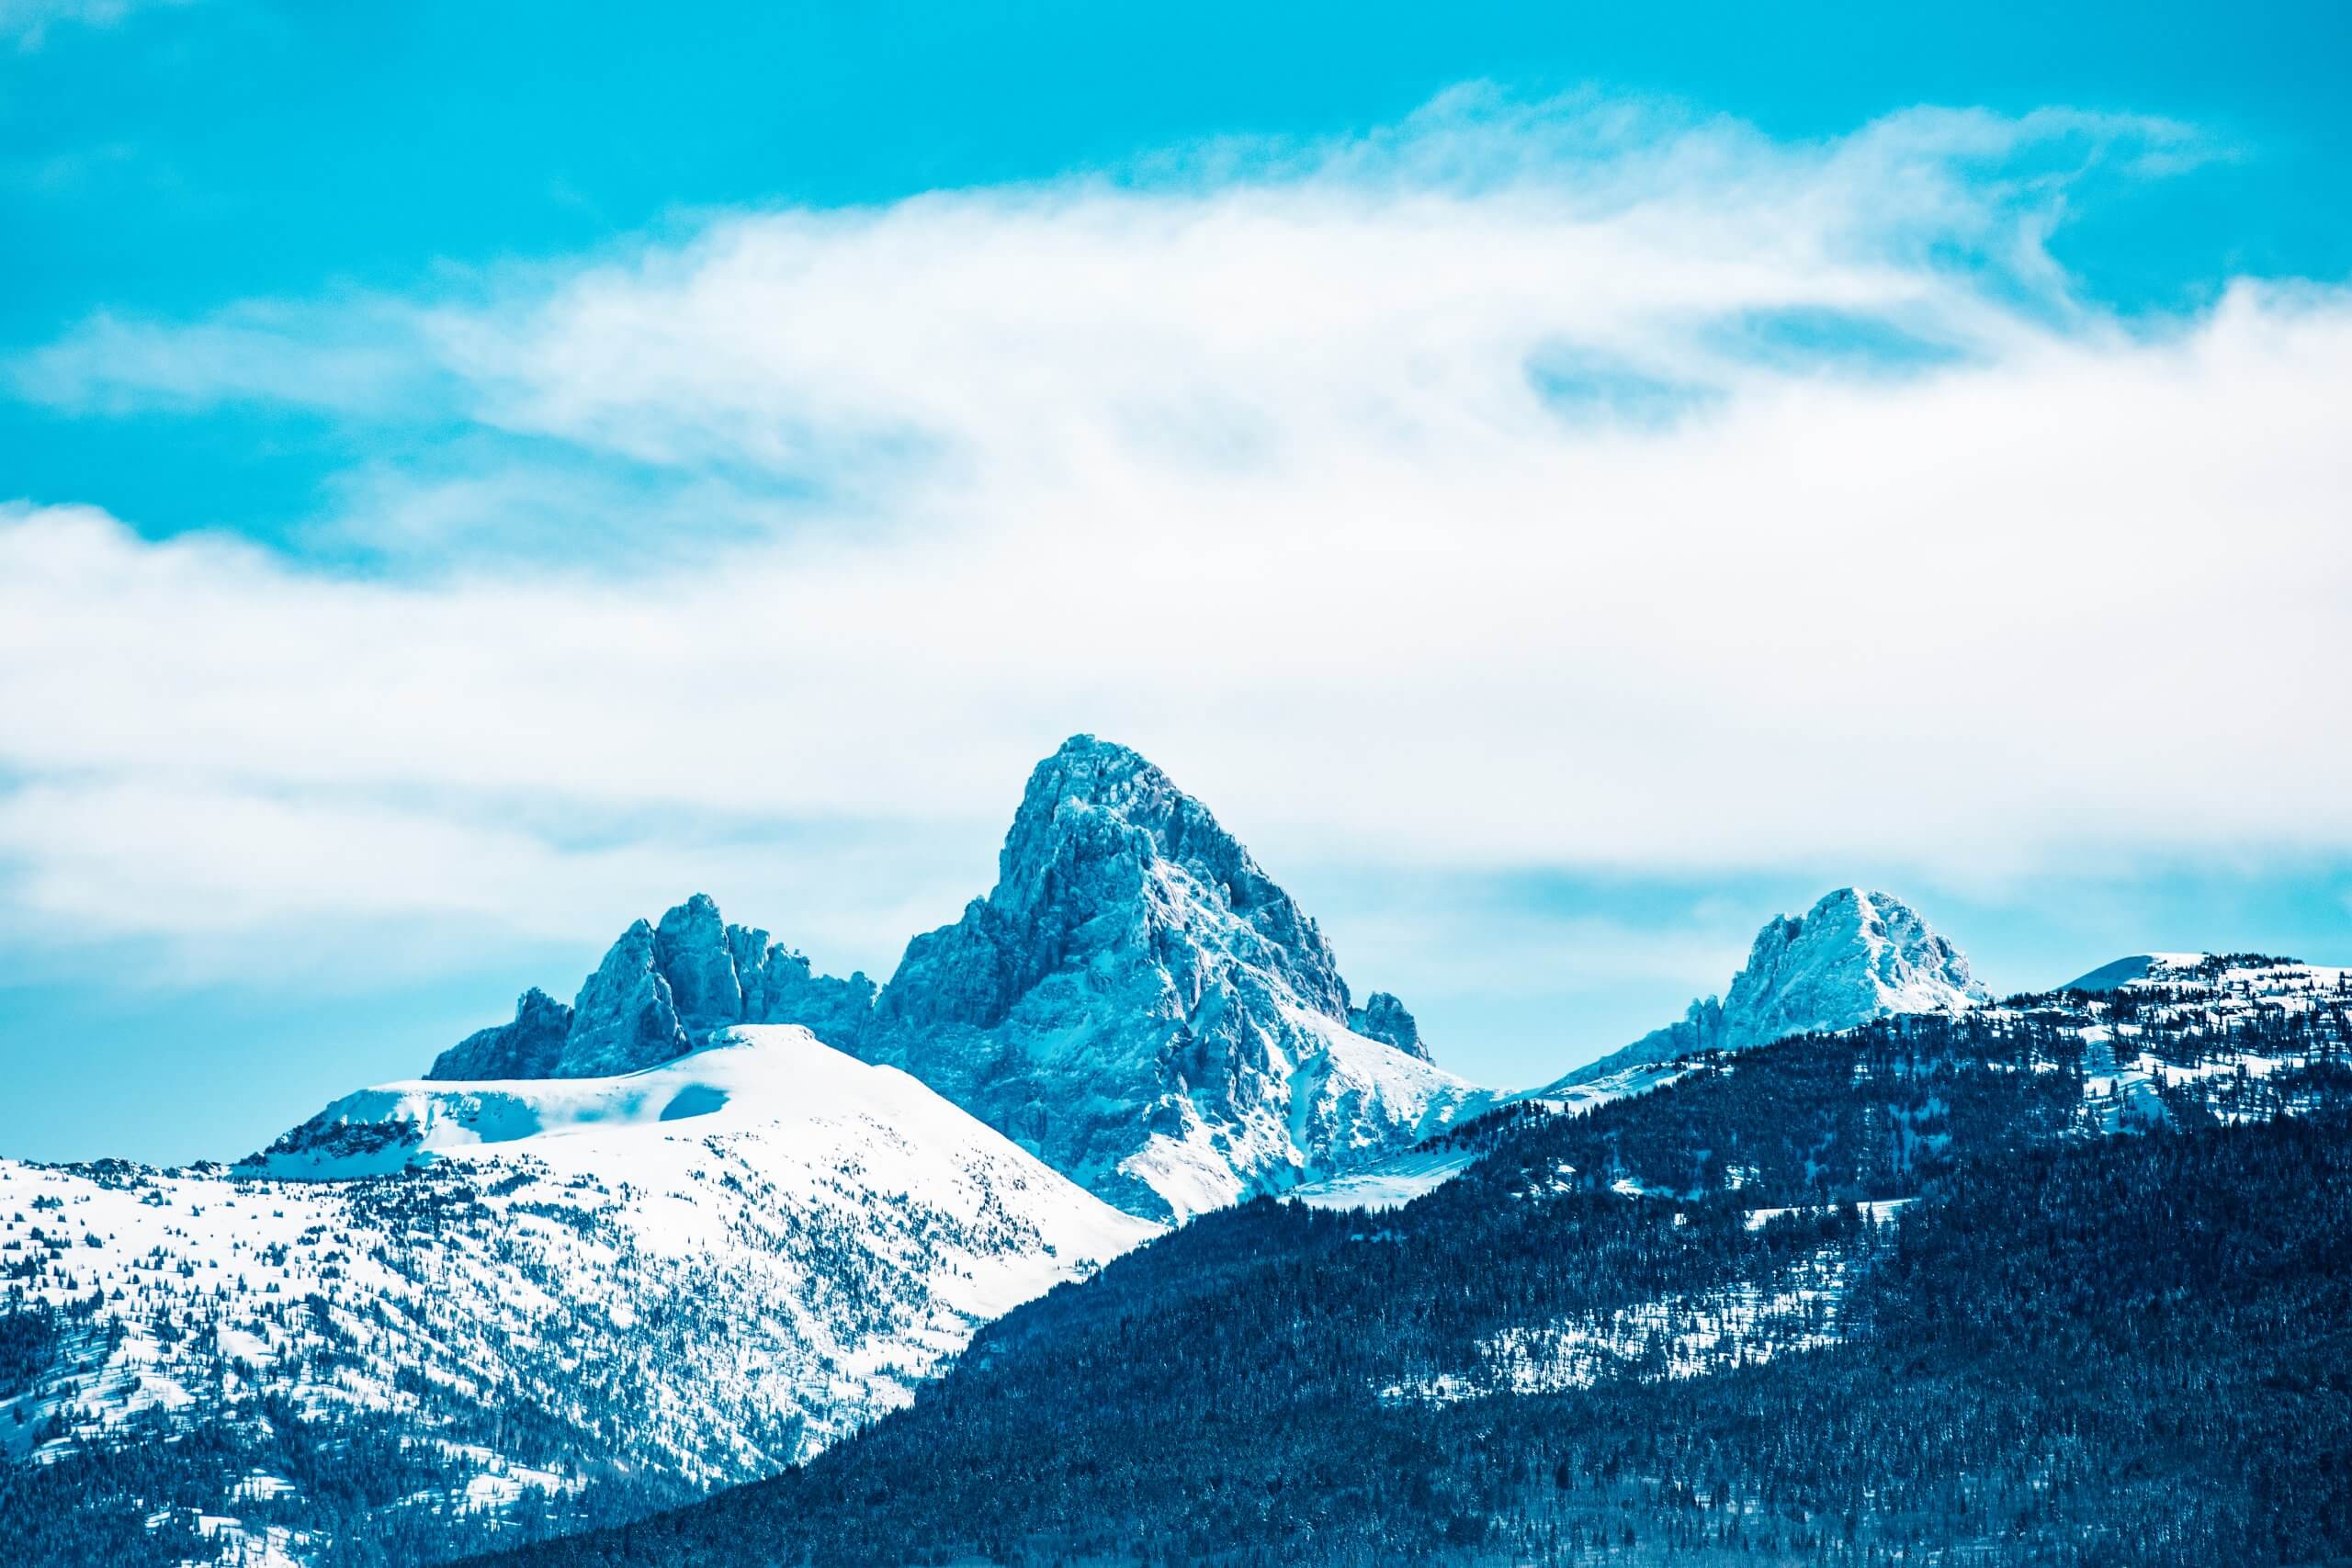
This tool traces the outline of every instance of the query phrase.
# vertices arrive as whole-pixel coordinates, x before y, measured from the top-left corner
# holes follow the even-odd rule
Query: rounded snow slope
[[[85,1435],[152,1409],[182,1423],[258,1420],[257,1394],[284,1394],[313,1420],[396,1411],[419,1442],[481,1456],[492,1486],[517,1472],[627,1472],[703,1485],[744,1482],[796,1463],[907,1400],[982,1324],[1153,1237],[1160,1227],[1114,1209],[901,1072],[855,1062],[795,1026],[748,1026],[678,1061],[605,1079],[397,1082],[345,1098],[237,1170],[29,1167],[0,1159],[0,1211],[19,1289],[55,1305],[74,1303],[122,1331],[78,1335],[28,1410]],[[0,1453],[50,1429],[0,1414]],[[483,1446],[485,1415],[527,1405],[532,1414]],[[294,1517],[368,1534],[371,1522],[312,1511]],[[241,1468],[220,1476],[220,1497],[234,1505]]]
[[[898,1068],[867,1065],[826,1045],[799,1025],[739,1026],[713,1037],[713,1043],[662,1065],[611,1077],[454,1081],[420,1079],[377,1086],[342,1098],[257,1156],[261,1174],[288,1179],[334,1179],[374,1175],[437,1158],[535,1156],[565,1165],[594,1166],[595,1153],[668,1136],[697,1141],[718,1134],[873,1122],[887,1125],[916,1142],[947,1149],[1001,1141],[991,1131]]]

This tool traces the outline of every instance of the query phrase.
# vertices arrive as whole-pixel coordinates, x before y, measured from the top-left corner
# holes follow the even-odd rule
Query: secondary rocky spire
[[[1849,886],[1827,893],[1802,916],[1777,916],[1759,930],[1747,961],[1720,1000],[1713,996],[1693,1002],[1683,1019],[1559,1079],[1557,1087],[1587,1082],[1625,1067],[1708,1050],[1736,1050],[1798,1033],[1842,1030],[1889,1014],[1961,1010],[1989,999],[1989,993],[1974,979],[1964,956],[1907,904],[1890,894]]]

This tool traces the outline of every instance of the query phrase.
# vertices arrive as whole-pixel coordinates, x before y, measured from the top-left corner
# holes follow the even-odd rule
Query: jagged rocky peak
[[[1033,770],[1000,857],[997,886],[953,924],[915,939],[879,1001],[863,1053],[904,1067],[1107,1198],[1152,1217],[1181,1217],[1385,1153],[1463,1110],[1480,1091],[1429,1066],[1409,1016],[1392,997],[1355,1010],[1323,933],[1203,804],[1133,750],[1081,734]]]
[[[738,935],[757,940],[757,950],[745,955],[755,964],[764,956],[764,934],[726,925],[715,901],[707,894],[696,893],[664,914],[653,933],[653,963],[669,982],[674,1005],[688,1027],[739,1022],[743,1017],[743,993],[737,944],[729,939]]]
[[[657,948],[655,929],[640,919],[625,931],[582,986],[574,1005],[572,1026],[551,1077],[598,1077],[630,1072],[673,1058],[693,1048],[668,979],[656,962]]]
[[[1963,954],[1905,902],[1890,894],[1849,886],[1826,894],[1802,916],[1777,915],[1758,931],[1747,960],[1722,997],[1695,1000],[1681,1019],[1538,1091],[1589,1082],[1624,1068],[1709,1050],[1737,1050],[1801,1032],[1841,1031],[1886,1015],[1962,1010],[1990,999],[1989,992],[1975,980]]]
[[[898,1022],[993,1026],[1038,982],[1078,957],[1115,949],[1153,946],[1156,932],[1201,925],[1206,913],[1230,917],[1233,955],[1277,977],[1298,1003],[1338,1021],[1349,1017],[1349,992],[1321,931],[1201,802],[1179,789],[1164,772],[1127,747],[1079,734],[1034,769],[999,857],[999,882],[986,899],[974,901],[957,924],[916,939],[881,1005]]]
[[[569,1009],[535,988],[524,997],[514,1023],[481,1032],[441,1055],[426,1076],[434,1079],[605,1077],[635,1071],[676,1058],[699,1045],[712,1032],[741,1024],[797,1023],[842,1049],[853,1048],[870,1014],[876,987],[860,973],[845,980],[815,975],[808,959],[758,929],[726,923],[714,899],[698,892],[651,924],[639,919],[612,944]]]
[[[1735,1049],[1802,1032],[1843,1030],[1883,1014],[1960,1010],[1990,999],[1958,949],[1930,927],[1915,909],[1892,895],[1849,886],[1826,895],[1802,917],[1781,917],[1764,925],[1746,964],[1722,1001],[1723,1048]]]
[[[1089,926],[1107,913],[1114,918],[1146,888],[1133,879],[1174,869],[1193,885],[1181,891],[1219,904],[1265,944],[1244,954],[1276,970],[1301,1002],[1332,1019],[1346,1019],[1349,992],[1320,930],[1200,801],[1183,792],[1159,768],[1127,747],[1082,735],[1072,738],[1034,770],[1000,859],[998,899],[1011,915],[1028,915],[1083,942]],[[1167,908],[1159,900],[1147,900],[1146,908]]]

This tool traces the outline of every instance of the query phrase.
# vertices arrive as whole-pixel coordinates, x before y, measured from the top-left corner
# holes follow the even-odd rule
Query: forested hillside
[[[1518,1108],[1482,1130],[1493,1151],[1457,1179],[1404,1209],[1372,1215],[1266,1201],[1205,1218],[1004,1319],[914,1404],[797,1471],[663,1517],[523,1552],[527,1565],[1117,1562],[1273,1563],[1944,1561],[2111,1564],[2306,1562],[2352,1551],[2352,1161],[2339,1034],[2301,1013],[2168,1024],[2132,1062],[2149,1093],[2115,1137],[2106,1007],[2075,995],[1954,1019],[1904,1020],[1716,1058],[1667,1089],[1569,1118]]]

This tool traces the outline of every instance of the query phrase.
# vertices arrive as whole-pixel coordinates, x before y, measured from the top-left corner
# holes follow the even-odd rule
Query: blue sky
[[[2346,463],[2337,448],[2352,254],[2352,20],[2337,6],[1760,7],[959,7],[642,8],[18,4],[0,6],[0,1152],[232,1158],[345,1088],[410,1070],[532,982],[567,992],[621,924],[702,886],[831,966],[876,968],[984,886],[1026,762],[1080,728],[1136,742],[1218,807],[1329,928],[1354,984],[1402,992],[1450,1065],[1490,1082],[1531,1081],[1628,1039],[1722,982],[1764,917],[1852,880],[1910,896],[2003,987],[2049,983],[2138,946],[2352,951],[2352,824],[2342,803]]]

